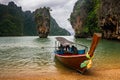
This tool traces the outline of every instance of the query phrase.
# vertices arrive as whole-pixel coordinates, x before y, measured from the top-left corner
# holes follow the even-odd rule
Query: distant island
[[[26,11],[24,12],[22,9],[22,7],[18,7],[14,2],[9,2],[8,5],[6,5],[0,4],[0,36],[37,36],[38,34],[37,30],[37,26],[35,22],[35,15],[34,13],[36,12]],[[53,17],[50,14],[50,30],[49,34],[50,36],[63,35],[70,35],[70,33],[66,30],[60,27],[59,26]]]

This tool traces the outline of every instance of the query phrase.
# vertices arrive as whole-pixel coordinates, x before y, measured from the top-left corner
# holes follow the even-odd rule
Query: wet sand
[[[3,72],[2,74],[0,71],[0,80],[120,80],[120,69],[103,70],[98,70],[96,71],[91,69],[87,71],[87,73],[86,71],[84,75],[74,71],[73,70],[65,71],[59,72],[61,71],[40,71],[42,70],[35,71],[25,70],[27,71],[22,71],[18,73],[14,71],[15,72],[9,72],[9,71],[5,73]]]

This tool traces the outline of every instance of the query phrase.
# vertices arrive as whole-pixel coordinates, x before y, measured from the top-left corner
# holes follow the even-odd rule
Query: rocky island
[[[37,24],[37,30],[40,38],[47,38],[48,34],[49,34],[50,26],[50,11],[49,13],[50,9],[45,7],[44,8],[40,8],[35,11],[35,20]]]
[[[101,2],[99,12],[99,25],[101,28],[104,35],[103,34],[103,38],[110,39],[116,39],[120,40],[120,1],[118,0],[100,0]]]
[[[73,11],[70,16],[70,19],[69,19],[72,26],[75,32],[75,36],[76,38],[83,37],[90,37],[92,36],[94,32],[102,32],[103,34],[103,38],[108,39],[115,39],[120,40],[120,10],[119,12],[120,7],[119,4],[120,6],[120,1],[118,0],[79,0],[75,3]]]
[[[70,35],[70,33],[66,30],[60,27],[52,16],[50,15],[49,10],[50,8],[49,7],[45,7],[37,9],[36,10],[32,12],[30,11],[24,11],[23,12],[22,7],[17,6],[14,2],[9,2],[8,5],[0,4],[0,36],[38,36],[38,35],[41,37],[47,37],[48,35],[52,36],[63,35]],[[40,32],[40,35],[39,34]]]

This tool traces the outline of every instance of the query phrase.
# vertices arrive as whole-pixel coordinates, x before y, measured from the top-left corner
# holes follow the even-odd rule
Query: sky
[[[70,23],[67,19],[69,18],[71,13],[73,10],[74,5],[77,0],[0,0],[0,3],[4,4],[8,4],[8,2],[12,1],[16,2],[14,3],[17,4],[17,5],[22,7],[23,11],[29,10],[34,11],[38,8],[46,6],[47,7],[49,7],[53,10],[50,12],[53,18],[55,19],[59,26],[67,30],[72,34],[74,34],[74,32],[71,25],[70,24]]]

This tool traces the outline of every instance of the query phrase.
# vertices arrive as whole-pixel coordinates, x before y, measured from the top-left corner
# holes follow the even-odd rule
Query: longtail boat
[[[76,43],[66,40],[68,39],[66,39],[62,37],[56,37],[57,42],[55,43],[58,45],[58,49],[56,46],[55,51],[55,56],[60,62],[66,66],[71,68],[81,73],[83,73],[88,69],[91,67],[92,60],[94,53],[94,52],[101,37],[101,34],[99,33],[94,33],[92,40],[92,43],[90,48],[88,52],[88,47],[81,44],[78,45],[80,45],[85,48],[82,50],[73,51],[73,52],[68,49],[67,51],[67,48],[71,48],[66,46],[74,45]]]

